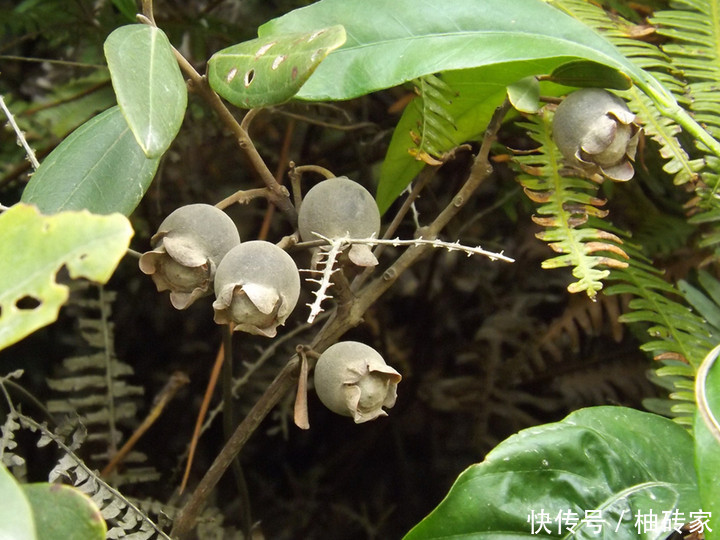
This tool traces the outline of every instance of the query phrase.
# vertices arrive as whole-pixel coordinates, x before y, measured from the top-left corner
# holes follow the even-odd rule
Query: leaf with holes
[[[540,0],[488,0],[465,2],[446,0],[321,0],[272,20],[260,27],[259,36],[267,38],[289,32],[306,31],[341,23],[347,31],[348,41],[324,61],[298,94],[298,98],[311,100],[348,99],[381,89],[391,87],[433,73],[491,65],[523,64],[529,75],[549,74],[560,65],[577,60],[588,60],[611,67],[628,75],[640,86],[656,88],[658,83],[632,63],[604,38],[579,21]]]
[[[104,50],[118,103],[138,143],[148,158],[159,157],[167,150],[180,129],[187,104],[187,88],[169,41],[162,29],[142,24],[121,26],[110,34],[104,44]]]
[[[39,328],[56,320],[59,309],[68,298],[68,287],[55,282],[56,273],[65,266],[71,278],[83,277],[103,284],[109,279],[128,246],[133,233],[130,223],[124,216],[117,214],[106,216],[93,215],[86,211],[61,213],[51,216],[42,216],[35,207],[19,203],[0,215],[0,325],[0,349],[13,344]]]
[[[98,214],[109,214],[117,211],[128,215],[134,210],[152,181],[160,158],[147,158],[135,139],[126,121],[118,107],[113,107],[80,126],[47,156],[30,180],[22,195],[22,202],[34,204],[46,215],[66,210],[78,210],[85,209]]]
[[[336,25],[310,32],[281,34],[256,39],[229,47],[213,55],[208,62],[208,79],[211,87],[224,98],[238,107],[251,108],[277,104],[287,101],[295,95],[324,58],[333,50],[339,47],[346,41],[344,26]]]

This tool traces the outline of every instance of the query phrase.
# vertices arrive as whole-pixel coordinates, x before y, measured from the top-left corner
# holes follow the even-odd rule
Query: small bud
[[[362,423],[387,414],[382,407],[392,408],[395,404],[397,395],[397,386],[402,377],[398,372],[387,364],[380,354],[371,347],[355,341],[344,341],[330,346],[318,359],[314,374],[314,384],[319,398],[326,407],[337,414],[353,417],[355,423]]]
[[[628,108],[624,101],[615,95],[603,89],[593,88],[584,88],[569,94],[557,108],[553,121],[553,137],[561,152],[572,164],[592,172],[599,171],[612,180],[627,181],[634,175],[634,169],[631,163],[635,158],[640,132],[639,126],[634,122],[635,116]]]
[[[169,290],[172,305],[177,309],[187,309],[197,298],[211,294],[213,280],[217,266],[222,258],[231,248],[240,243],[240,237],[234,223],[221,209],[205,204],[191,204],[177,209],[162,222],[157,232],[151,239],[152,250],[143,254],[140,259],[139,264],[141,271],[151,276],[159,292]]]
[[[294,308],[298,300],[300,292],[300,281],[299,272],[293,260],[284,250],[269,242],[257,240],[241,244],[232,249],[219,264],[215,277],[215,289],[216,299],[213,305],[215,312],[214,320],[219,324],[233,324],[235,330],[271,337],[275,337],[277,327],[283,324]]]

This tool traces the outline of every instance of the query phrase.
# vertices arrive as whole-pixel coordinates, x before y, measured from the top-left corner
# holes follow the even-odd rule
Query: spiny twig
[[[28,158],[34,170],[37,170],[40,165],[33,150],[28,143],[22,131],[15,121],[14,117],[6,105],[2,96],[0,96],[0,107],[5,114],[11,127],[12,127],[16,134],[18,141],[25,151]]]

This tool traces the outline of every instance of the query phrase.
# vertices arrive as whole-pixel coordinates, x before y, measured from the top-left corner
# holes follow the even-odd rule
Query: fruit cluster
[[[186,309],[199,298],[215,293],[213,305],[215,322],[228,325],[234,330],[273,338],[297,305],[301,290],[299,270],[293,258],[278,245],[262,240],[242,242],[234,222],[219,208],[205,204],[190,204],[174,211],[164,220],[151,240],[152,249],[141,256],[139,263],[141,271],[151,276],[159,292],[169,290],[171,303],[177,309]],[[322,402],[332,411],[353,417],[357,424],[386,414],[382,407],[392,407],[395,402],[397,384],[402,377],[371,347],[355,342],[341,342],[330,347],[318,360],[315,379],[318,394]],[[354,181],[342,177],[327,179],[310,189],[301,205],[298,216],[299,235],[305,242],[322,238],[366,238],[376,236],[380,229],[380,214],[370,193]],[[377,261],[367,245],[354,244],[348,252],[349,260],[359,266],[374,266]]]

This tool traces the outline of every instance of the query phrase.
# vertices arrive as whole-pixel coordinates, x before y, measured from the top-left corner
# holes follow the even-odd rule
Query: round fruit
[[[216,299],[213,305],[215,312],[214,320],[220,324],[233,324],[235,330],[271,337],[275,336],[277,327],[283,324],[296,305],[300,294],[300,276],[295,262],[284,250],[269,242],[257,240],[243,243],[230,250],[220,263],[215,274],[215,289]]]
[[[358,239],[376,237],[380,230],[381,221],[378,208],[372,196],[363,186],[345,177],[338,177],[322,181],[309,190],[302,202],[298,216],[298,224],[300,235],[303,241],[319,240],[316,233],[331,239],[346,237]],[[351,260],[361,266],[370,266],[377,263],[368,245],[354,244],[349,252]]]
[[[233,247],[240,243],[240,237],[234,222],[221,210],[208,204],[193,204],[177,208],[162,222],[157,232],[151,239],[152,250],[143,254],[140,259],[139,264],[141,271],[151,276],[159,291],[169,290],[172,304],[178,309],[185,309],[194,302],[197,298],[211,294],[215,271],[222,258]]]
[[[379,353],[367,345],[353,341],[345,341],[334,344],[322,353],[315,366],[314,379],[315,388],[319,398],[326,407],[337,414],[353,417],[355,423],[365,422],[387,414],[382,407],[390,408],[395,404],[397,393],[397,385],[402,377],[398,372],[388,365]]]

